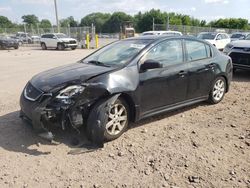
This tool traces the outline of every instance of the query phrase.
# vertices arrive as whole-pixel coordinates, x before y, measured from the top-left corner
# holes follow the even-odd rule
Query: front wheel
[[[212,104],[216,104],[220,102],[223,98],[225,94],[226,90],[226,82],[225,78],[221,77],[217,77],[219,78],[216,78],[213,84],[212,91],[211,89],[208,101]]]
[[[75,50],[77,48],[75,47],[71,47],[72,50]]]
[[[123,100],[118,98],[110,108],[109,111],[108,116],[108,120],[105,126],[104,139],[108,141],[114,140],[115,139],[119,137],[127,130],[129,121],[129,109],[127,103]]]
[[[43,43],[41,44],[42,50],[46,50],[47,48],[45,43]]]
[[[60,43],[58,43],[57,48],[59,50],[64,50],[65,48],[64,44]]]

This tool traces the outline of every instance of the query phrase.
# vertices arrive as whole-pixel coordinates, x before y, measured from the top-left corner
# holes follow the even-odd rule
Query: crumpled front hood
[[[62,66],[42,72],[34,76],[30,81],[33,86],[45,92],[50,92],[58,87],[66,85],[72,83],[72,84],[77,83],[81,83],[91,78],[110,71],[115,69],[113,68],[115,67],[109,67],[99,66],[91,64],[81,63],[75,63],[64,66]]]
[[[250,48],[250,40],[239,40],[231,42],[231,44],[235,47],[246,48]]]

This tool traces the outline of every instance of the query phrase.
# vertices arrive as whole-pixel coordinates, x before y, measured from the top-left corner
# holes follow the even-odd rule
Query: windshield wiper
[[[95,60],[93,60],[85,62],[88,63],[102,66],[109,67],[111,66],[109,65],[108,65],[99,61]]]

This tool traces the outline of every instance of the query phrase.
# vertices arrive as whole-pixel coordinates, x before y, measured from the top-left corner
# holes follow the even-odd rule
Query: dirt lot
[[[18,115],[20,94],[27,81],[35,74],[44,70],[61,65],[75,62],[91,52],[86,50],[60,51],[50,50],[45,52],[38,49],[22,48],[18,50],[0,51],[0,170],[0,187],[137,187],[238,187],[250,187],[250,72],[237,72],[232,83],[230,91],[221,103],[213,106],[204,103],[144,120],[136,124],[120,138],[112,142],[106,143],[104,148],[93,152],[83,153],[71,144],[72,138],[76,133],[65,133],[58,130],[56,134],[56,142],[51,144],[41,139],[26,125],[19,119]],[[73,151],[74,155],[68,154]]]

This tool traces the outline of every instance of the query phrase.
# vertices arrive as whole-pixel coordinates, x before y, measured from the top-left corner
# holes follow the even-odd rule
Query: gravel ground
[[[19,96],[26,83],[34,74],[53,67],[74,62],[89,54],[92,50],[58,51],[53,50],[43,51],[38,49],[22,48],[18,50],[0,51],[0,170],[0,187],[104,187],[208,187],[250,187],[250,76],[249,72],[240,71],[236,73],[229,92],[221,103],[217,105],[210,105],[203,103],[189,107],[173,112],[147,119],[133,125],[131,129],[118,139],[105,144],[103,149],[85,153],[80,149],[72,145],[72,138],[77,134],[73,132],[64,132],[56,130],[57,139],[52,143],[46,142],[33,133],[32,129],[26,125],[18,118],[19,104]],[[83,135],[79,143],[84,143],[85,139]]]

